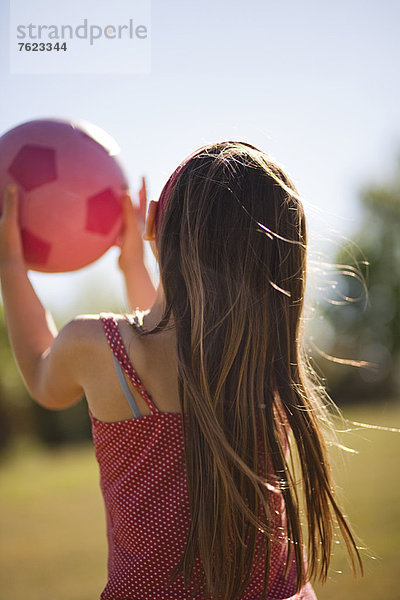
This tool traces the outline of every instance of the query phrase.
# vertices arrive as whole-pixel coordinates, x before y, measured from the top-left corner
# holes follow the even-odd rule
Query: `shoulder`
[[[84,349],[89,347],[94,348],[100,344],[104,345],[106,338],[104,321],[108,319],[114,321],[117,325],[119,330],[123,331],[126,327],[131,330],[133,337],[139,338],[140,335],[124,315],[112,313],[102,313],[100,314],[82,314],[77,316],[61,328],[57,336],[59,343],[67,347],[81,347]]]
[[[102,326],[99,315],[80,315],[66,324],[55,337],[51,345],[42,355],[38,364],[38,373],[36,385],[30,391],[33,398],[41,405],[51,409],[65,408],[75,403],[79,398],[84,390],[83,383],[85,379],[85,373],[91,357],[95,357],[96,349],[101,347],[100,339]]]
[[[61,328],[57,336],[56,341],[66,347],[83,346],[91,345],[100,339],[104,337],[104,333],[103,326],[100,315],[93,315],[83,314],[74,318]]]
[[[59,332],[48,349],[40,358],[38,383],[33,392],[33,397],[41,404],[51,409],[65,408],[75,403],[82,394],[94,389],[99,381],[99,373],[103,374],[100,380],[107,380],[107,372],[111,377],[110,370],[114,376],[114,366],[110,358],[110,349],[103,322],[106,315],[101,314],[93,315],[84,314],[78,316],[66,324]],[[128,344],[140,336],[131,326],[124,334],[125,340]],[[129,323],[123,315],[109,314],[119,325],[123,322],[129,327]],[[139,359],[142,353],[137,352]],[[96,388],[97,394],[100,390]]]
[[[81,351],[85,352],[102,351],[108,347],[106,331],[110,330],[106,325],[107,320],[117,325],[117,330],[127,349],[133,347],[138,351],[142,346],[143,336],[140,329],[140,325],[134,315],[121,314],[115,313],[102,313],[98,314],[85,314],[79,315],[70,321],[58,333],[59,343],[63,345],[65,349],[70,348],[79,352]]]
[[[51,346],[42,358],[46,359],[45,363],[52,373],[57,367],[72,371],[78,375],[85,367],[90,358],[94,356],[97,350],[100,349],[105,338],[103,330],[103,326],[99,315],[80,315],[70,321],[61,328],[52,342]]]
[[[79,367],[85,368],[85,364],[93,360],[95,356],[105,352],[108,346],[103,323],[102,315],[98,314],[82,314],[77,316],[62,327],[53,342],[52,347],[52,351],[62,355],[69,359]],[[119,321],[119,315],[113,315]]]

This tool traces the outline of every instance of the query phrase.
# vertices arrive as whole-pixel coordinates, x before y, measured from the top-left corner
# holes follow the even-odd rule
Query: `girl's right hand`
[[[0,220],[0,266],[3,267],[7,265],[20,265],[25,266],[22,241],[21,236],[18,219],[18,190],[17,186],[13,184],[9,184],[4,193],[2,214]]]
[[[139,264],[143,262],[143,236],[146,212],[146,204],[147,202],[145,177],[142,177],[142,186],[139,192],[139,207],[136,207],[132,202],[128,191],[124,196],[122,200],[123,220],[123,228],[121,238],[121,251],[118,263],[120,268],[124,273],[130,270]]]

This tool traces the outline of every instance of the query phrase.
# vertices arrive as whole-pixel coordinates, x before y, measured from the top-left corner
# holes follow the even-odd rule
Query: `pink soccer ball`
[[[20,200],[20,225],[27,268],[45,272],[62,272],[75,270],[85,266],[99,258],[116,242],[122,226],[121,198],[129,184],[117,157],[119,150],[113,138],[100,128],[84,121],[77,122],[54,119],[39,119],[24,123],[10,130],[0,138],[0,206],[3,200],[4,191],[8,183],[18,184]]]

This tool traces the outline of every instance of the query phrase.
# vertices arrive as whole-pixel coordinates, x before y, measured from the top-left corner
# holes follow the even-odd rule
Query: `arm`
[[[123,197],[123,218],[124,222],[123,235],[121,247],[121,254],[119,258],[119,266],[124,276],[126,289],[129,305],[131,310],[138,308],[145,310],[151,307],[154,303],[156,299],[156,292],[144,262],[143,234],[142,232],[145,218],[146,206],[146,189],[145,180],[143,177],[142,182],[142,187],[139,193],[140,205],[138,209],[134,207],[128,194]]]
[[[5,317],[10,343],[14,356],[27,388],[33,398],[40,404],[49,408],[64,408],[73,404],[83,395],[83,390],[79,383],[79,365],[77,347],[80,338],[76,336],[78,327],[75,322],[71,322],[58,334],[52,317],[42,305],[34,290],[28,277],[24,262],[21,238],[18,223],[18,194],[15,186],[9,186],[6,191],[3,206],[3,213],[0,220],[0,274]]]

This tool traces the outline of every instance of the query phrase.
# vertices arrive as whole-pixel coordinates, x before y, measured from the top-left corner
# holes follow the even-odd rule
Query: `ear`
[[[143,239],[149,241],[155,241],[155,237],[156,227],[155,228],[157,210],[158,206],[158,202],[154,201],[150,201],[145,227],[145,230],[143,235]]]

